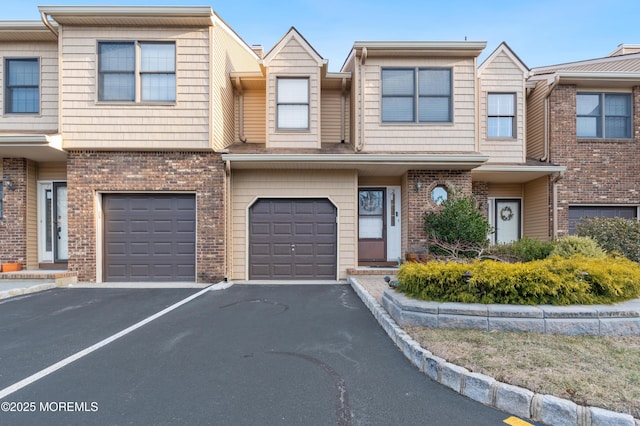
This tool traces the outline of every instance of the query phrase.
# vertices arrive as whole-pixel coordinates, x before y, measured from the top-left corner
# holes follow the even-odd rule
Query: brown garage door
[[[103,199],[104,225],[104,280],[112,282],[141,281],[195,281],[195,199],[194,195],[144,194],[104,194]]]
[[[594,217],[616,218],[636,218],[637,214],[637,207],[633,206],[569,206],[569,234],[576,234],[576,225],[582,217],[596,218]]]
[[[250,279],[276,279],[281,280],[304,279],[336,279],[337,259],[337,208],[326,199],[260,199],[250,208],[249,245],[249,273]]]

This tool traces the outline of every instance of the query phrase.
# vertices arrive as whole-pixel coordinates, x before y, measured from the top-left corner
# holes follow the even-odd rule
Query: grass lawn
[[[640,337],[599,337],[552,335],[536,333],[502,332],[486,332],[474,330],[458,330],[415,327],[404,329],[424,348],[454,364],[464,367],[471,371],[486,374],[502,382],[522,387],[541,394],[547,394],[571,400],[580,405],[595,406],[633,415],[636,419],[640,418]]]

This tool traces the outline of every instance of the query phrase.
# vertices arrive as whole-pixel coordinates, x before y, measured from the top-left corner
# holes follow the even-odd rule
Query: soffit
[[[129,7],[113,6],[79,7],[73,6],[42,6],[38,9],[60,24],[78,26],[189,26],[213,26],[213,10],[209,7],[157,7],[133,6]]]
[[[24,41],[28,42],[37,41],[56,41],[57,39],[56,35],[43,24],[42,21],[0,21],[0,41],[6,41],[19,42]]]

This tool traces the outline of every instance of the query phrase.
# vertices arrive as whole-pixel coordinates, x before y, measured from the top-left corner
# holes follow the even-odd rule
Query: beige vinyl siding
[[[292,37],[279,53],[269,64],[267,79],[268,125],[268,131],[267,148],[320,148],[320,90],[320,69],[317,62],[295,37]],[[277,106],[276,81],[278,77],[309,77],[309,129],[297,131],[293,130],[281,131],[277,130]]]
[[[234,71],[253,72],[260,70],[257,58],[249,48],[240,44],[239,40],[231,34],[229,29],[218,23],[213,30],[212,101],[212,111],[213,147],[217,150],[222,149],[235,142],[234,90],[229,77],[229,73]]]
[[[69,149],[179,149],[184,150],[209,148],[209,60],[209,28],[198,29],[188,28],[116,28],[98,27],[94,28],[64,27],[61,36],[63,91],[61,95],[64,141],[64,148]],[[176,41],[176,103],[159,105],[151,103],[115,103],[97,102],[97,42],[110,41]]]
[[[364,84],[358,81],[358,77],[354,77],[354,86],[361,92],[363,85],[363,118],[356,116],[358,129],[357,143],[365,142],[363,152],[385,152],[392,151],[415,152],[472,152],[476,150],[475,137],[476,130],[475,123],[475,64],[473,58],[436,58],[424,59],[416,58],[404,59],[382,58],[369,58],[365,66],[359,65],[364,76]],[[451,67],[453,83],[453,123],[432,124],[428,123],[410,124],[381,123],[381,69],[387,67]],[[361,121],[364,121],[364,133],[361,127]]]
[[[494,58],[492,62],[487,64],[481,75],[480,82],[480,94],[479,98],[480,110],[479,118],[480,140],[480,152],[490,156],[489,163],[521,163],[525,161],[525,101],[524,76],[520,67],[503,51]],[[489,139],[487,135],[488,93],[514,93],[516,98],[516,113],[515,138],[511,139],[493,138]]]
[[[58,162],[48,162],[44,163],[38,163],[38,174],[37,176],[38,180],[65,181],[67,180],[66,163]]]
[[[523,236],[530,237],[545,241],[550,239],[549,224],[549,178],[545,176],[536,180],[529,182],[524,185],[524,199],[523,203],[524,219],[524,229]]]
[[[26,204],[26,262],[25,269],[38,269],[38,238],[37,219],[38,215],[37,208],[37,167],[36,163],[32,161],[28,161],[27,166],[27,181]]]
[[[8,43],[4,42],[0,48],[0,99],[2,111],[2,117],[0,121],[0,132],[56,133],[58,128],[58,61],[57,44],[49,42],[32,42],[28,43],[20,42]],[[39,58],[40,72],[40,114],[5,114],[5,95],[4,91],[5,83],[4,76],[5,72],[4,67],[6,58]]]
[[[249,90],[244,92],[244,135],[247,139],[247,143],[266,143],[266,92],[261,90]]]
[[[527,100],[527,157],[538,160],[543,158],[545,154],[544,144],[545,138],[545,107],[546,97],[548,93],[548,85],[546,80],[538,81],[535,88]]]
[[[247,223],[249,208],[257,198],[328,198],[338,207],[338,270],[340,279],[346,279],[346,269],[356,267],[357,233],[356,235],[357,178],[356,171],[276,171],[258,170],[254,171],[234,170],[231,176],[232,200],[232,246],[230,252],[232,259],[231,279],[240,280],[247,279],[248,249]]]
[[[345,100],[344,112],[342,116],[342,95],[340,91],[326,90],[321,92],[321,114],[322,118],[321,127],[322,143],[337,143],[342,141],[342,127],[344,124],[344,139],[345,143],[349,142],[349,118],[350,114],[349,107],[350,105],[348,97]]]
[[[523,185],[519,184],[507,184],[489,183],[488,198],[519,198],[523,197]]]

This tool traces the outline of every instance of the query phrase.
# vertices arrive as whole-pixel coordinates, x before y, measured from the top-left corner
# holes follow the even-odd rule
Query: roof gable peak
[[[292,39],[297,41],[317,63],[319,67],[327,64],[327,62],[311,45],[293,25],[289,30],[264,57],[263,62],[264,66],[269,66],[269,64]]]

